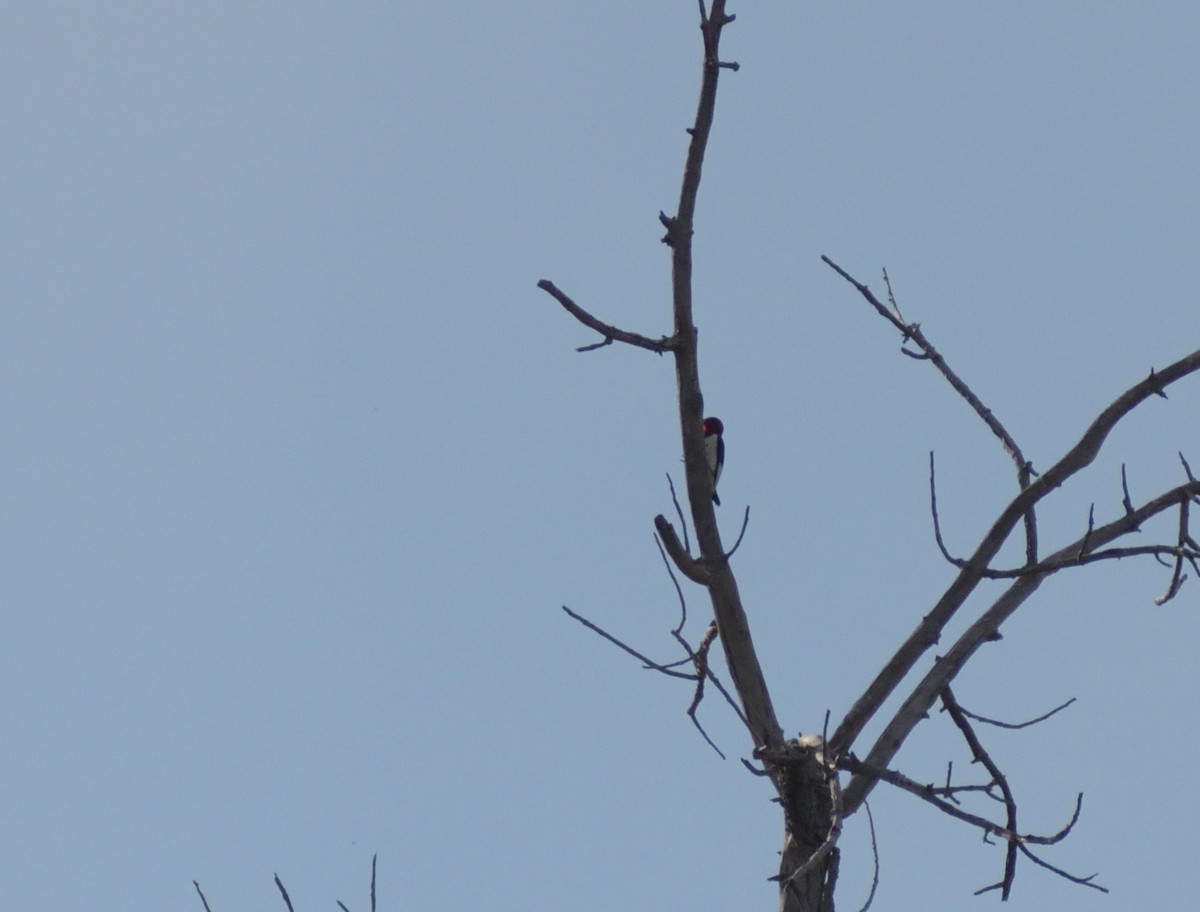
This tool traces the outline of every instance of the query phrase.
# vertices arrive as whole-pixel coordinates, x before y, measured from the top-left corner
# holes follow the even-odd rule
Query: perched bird
[[[713,500],[715,504],[720,505],[720,499],[716,492],[716,485],[722,473],[724,458],[723,425],[720,419],[713,417],[705,417],[703,421],[703,429],[705,437],[705,447],[708,465],[713,477]]]

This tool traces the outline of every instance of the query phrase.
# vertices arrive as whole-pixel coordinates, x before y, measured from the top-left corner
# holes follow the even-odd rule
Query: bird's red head
[[[718,435],[723,435],[723,424],[719,418],[713,417],[707,417],[703,419],[703,431],[706,436]]]

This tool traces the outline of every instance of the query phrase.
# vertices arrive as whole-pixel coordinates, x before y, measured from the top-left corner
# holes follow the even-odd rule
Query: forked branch
[[[947,363],[943,357],[923,333],[919,323],[911,323],[904,320],[897,305],[885,272],[885,277],[890,307],[881,303],[867,285],[858,281],[830,258],[823,255],[821,259],[847,281],[852,284],[880,315],[902,333],[904,343],[912,342],[919,349],[921,359],[931,362],[999,440],[1014,463],[1021,490],[1027,487],[1033,471],[1031,463],[1027,460],[1015,439],[995,415]]]
[[[1124,492],[1123,503],[1126,513],[1122,520],[1105,527],[1105,537],[1094,538],[1095,530],[1094,504],[1089,513],[1087,529],[1080,541],[1077,552],[1062,559],[1049,559],[1011,569],[982,569],[978,571],[983,578],[992,580],[1015,579],[1024,576],[1053,573],[1063,569],[1109,560],[1151,555],[1161,561],[1167,557],[1174,558],[1174,571],[1167,595],[1155,600],[1161,605],[1176,593],[1186,577],[1181,575],[1183,561],[1187,561],[1200,573],[1200,550],[1191,537],[1188,525],[1189,503],[1195,496],[1193,489],[1200,493],[1200,485],[1188,484],[1172,490],[1145,507],[1136,510],[1130,501],[1123,469],[1122,476]],[[1180,514],[1178,535],[1175,544],[1156,544],[1096,550],[1099,545],[1129,533],[1141,531],[1140,522],[1177,504]],[[968,562],[951,554],[943,538],[937,502],[934,454],[930,452],[930,504],[936,543],[945,560],[959,569],[964,569]]]
[[[916,796],[946,814],[980,829],[985,833],[1004,840],[1038,864],[1074,882],[1107,893],[1107,889],[1092,882],[1095,875],[1084,877],[1072,875],[1043,861],[1029,850],[1029,845],[1053,845],[1064,839],[1077,823],[1082,809],[1082,794],[1077,796],[1076,804],[1070,820],[1056,833],[1049,835],[1023,834],[1012,828],[964,810],[938,796],[938,789],[931,784],[923,784],[895,770],[874,765],[849,754],[838,759],[837,766],[854,774],[855,778],[866,777],[889,784]],[[984,888],[980,893],[1003,887],[1003,882]]]
[[[614,340],[661,354],[673,349],[675,343],[673,339],[665,336],[657,340],[635,333],[623,330],[600,320],[581,307],[549,280],[543,279],[537,283],[537,287],[545,291],[553,297],[571,314],[580,322],[603,336],[603,342],[577,348],[579,352],[590,351],[611,344]]]
[[[867,763],[873,767],[886,767],[908,735],[924,717],[943,688],[951,682],[982,644],[995,639],[1001,626],[1028,598],[1054,570],[1078,560],[1078,554],[1083,546],[1082,539],[1067,545],[1045,559],[1043,571],[1021,576],[962,634],[947,653],[938,659],[916,686],[878,737],[867,756]],[[1129,532],[1150,517],[1200,493],[1200,483],[1189,482],[1164,494],[1140,508],[1090,532],[1090,548],[1098,548]],[[853,778],[845,788],[844,799],[847,817],[859,806],[875,784],[871,776]]]
[[[1106,439],[1118,422],[1151,396],[1159,395],[1166,387],[1200,369],[1200,349],[1184,357],[1129,388],[1101,412],[1078,441],[1059,461],[1028,485],[1003,510],[941,598],[892,657],[856,703],[831,738],[831,748],[836,752],[847,751],[862,729],[924,652],[940,639],[941,632],[990,569],[990,563],[1019,522],[1029,515],[1034,505],[1094,461]],[[1017,599],[1013,609],[1039,585],[1045,573],[1037,571],[1020,579],[1004,600]],[[1045,560],[1047,567],[1068,563],[1081,549],[1078,541],[1072,553],[1058,552]],[[865,793],[856,793],[846,789],[846,814],[852,813]],[[918,713],[924,713],[948,678],[924,693],[926,701]],[[1105,528],[1124,531],[1130,515]],[[1107,543],[1097,538],[1099,531],[1092,533],[1089,549]],[[887,761],[879,762],[872,751],[872,761],[883,767]],[[889,726],[892,737],[897,733]]]
[[[950,687],[946,685],[941,694],[943,706],[963,735],[975,761],[983,765],[991,777],[991,783],[1000,791],[1006,811],[1006,830],[1017,833],[1017,805],[1006,777],[981,743],[964,711],[955,698]],[[1008,840],[1003,878],[1001,882],[1002,900],[1008,900],[1016,870],[1017,842]]]

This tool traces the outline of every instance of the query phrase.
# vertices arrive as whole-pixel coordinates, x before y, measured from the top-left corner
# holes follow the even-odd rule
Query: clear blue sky
[[[663,473],[680,471],[670,360],[623,348],[575,354],[594,338],[534,286],[548,277],[600,317],[651,336],[669,331],[668,262],[656,213],[673,208],[700,69],[695,2],[118,3],[13,2],[0,11],[0,388],[5,467],[0,480],[0,910],[199,910],[195,877],[217,912],[283,908],[270,878],[278,871],[299,909],[364,908],[371,853],[380,853],[380,910],[771,909],[780,824],[767,787],[741,769],[746,737],[715,700],[702,713],[727,762],[706,748],[685,717],[689,688],[649,674],[560,613],[564,602],[664,660],[677,604],[652,541],[652,515],[670,507]],[[720,517],[730,541],[746,503],[753,520],[735,565],[779,713],[790,732],[819,730],[826,708],[838,718],[951,578],[934,548],[927,508],[927,452],[938,451],[944,528],[951,548],[964,553],[1015,488],[1004,453],[930,367],[899,355],[897,337],[818,258],[824,252],[875,287],[886,265],[901,303],[1043,467],[1122,389],[1200,344],[1196,257],[1200,244],[1200,7],[1193,3],[735,3],[724,52],[743,69],[724,76],[697,220],[696,313],[708,410],[725,419],[728,453]],[[990,735],[1031,831],[1056,831],[1084,790],[1083,820],[1050,860],[1111,887],[1108,899],[1022,864],[1012,909],[1184,909],[1198,893],[1195,672],[1200,580],[1158,609],[1167,574],[1150,562],[1099,567],[1049,582],[957,683],[961,701],[980,713],[1020,720],[1077,695],[1073,709],[1034,731]],[[1000,877],[1002,851],[908,797],[877,789],[873,802],[883,868],[875,910],[977,908],[970,892]],[[1138,501],[1180,482],[1179,449],[1200,468],[1200,380],[1191,379],[1123,424],[1096,465],[1043,512],[1047,546],[1078,536],[1094,500],[1098,519],[1118,515],[1122,461]],[[969,769],[946,720],[932,718],[895,761],[918,780]],[[864,815],[846,825],[840,903],[856,909],[872,875]]]

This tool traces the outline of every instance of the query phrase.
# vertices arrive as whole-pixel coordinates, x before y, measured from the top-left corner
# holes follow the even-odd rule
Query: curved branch
[[[1028,844],[1050,845],[1059,842],[1067,836],[1077,822],[1081,812],[1082,794],[1078,795],[1073,815],[1066,825],[1057,832],[1048,836],[1021,834],[985,818],[967,812],[952,804],[937,797],[937,789],[930,785],[917,782],[904,774],[886,767],[879,767],[850,755],[838,759],[837,766],[853,773],[855,777],[866,776],[893,785],[922,799],[948,815],[967,823],[1002,839],[1023,845]]]
[[[726,561],[733,556],[739,548],[742,542],[748,526],[750,508],[748,505],[745,509],[741,528],[738,536],[733,546],[725,555]]]
[[[1169,491],[1137,510],[1130,504],[1126,505],[1126,514],[1120,519],[1103,527],[1097,536],[1094,523],[1094,509],[1089,511],[1088,527],[1073,554],[1064,554],[1065,548],[1035,565],[1008,569],[989,569],[980,572],[983,578],[996,580],[1013,579],[1036,574],[1050,574],[1065,569],[1103,561],[1141,556],[1154,556],[1165,566],[1174,566],[1176,579],[1185,559],[1200,571],[1200,547],[1189,534],[1188,502],[1200,495],[1200,482],[1194,481]],[[1155,544],[1096,550],[1099,546],[1131,532],[1141,531],[1140,523],[1176,505],[1180,508],[1179,532],[1175,545]],[[949,555],[938,538],[945,559],[956,567],[965,567],[967,562]],[[934,501],[935,533],[937,529],[936,501]],[[1175,558],[1175,564],[1168,564],[1163,557]]]
[[[935,471],[935,459],[934,452],[930,451],[929,459],[930,471],[930,504],[936,543],[945,560],[952,565],[960,569],[966,565],[966,561],[952,556],[945,545],[941,530],[939,514],[937,507],[937,501]]]
[[[687,621],[687,609],[686,600],[681,586],[673,570],[661,540],[656,534],[654,539],[662,560],[677,594],[680,605],[681,612],[679,624],[672,630],[672,635],[679,636]]]
[[[981,723],[1004,729],[1015,730],[1032,726],[1048,719],[1059,712],[1067,708],[1075,702],[1077,698],[1073,697],[1063,703],[1038,717],[1019,723],[1004,722],[979,715],[963,708],[962,711],[965,716]]]
[[[681,572],[691,580],[701,585],[709,585],[710,575],[706,567],[686,552],[675,531],[674,527],[660,514],[655,517],[654,523],[660,539],[667,552]]]
[[[571,314],[578,320],[604,337],[604,341],[591,345],[578,348],[580,352],[589,351],[618,341],[661,354],[674,349],[675,341],[667,336],[657,340],[631,332],[625,331],[597,319],[577,304],[551,281],[543,279],[537,283],[537,287],[545,291],[553,297]]]

